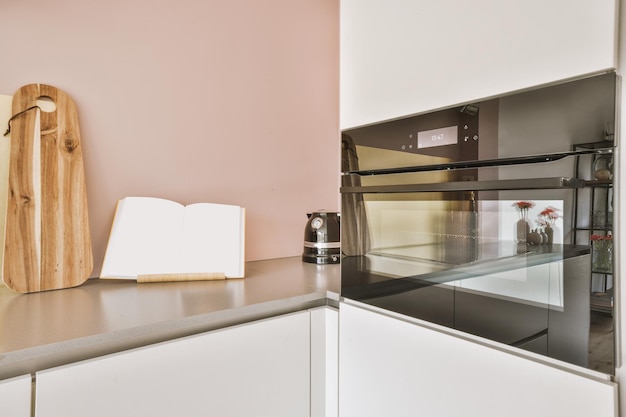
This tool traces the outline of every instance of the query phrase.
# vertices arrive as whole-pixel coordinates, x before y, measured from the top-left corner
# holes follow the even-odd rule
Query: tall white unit
[[[616,67],[617,27],[617,0],[530,0],[522,2],[512,2],[493,0],[425,0],[417,1],[395,0],[341,0],[341,128],[345,129],[490,97],[496,95],[612,69]]]

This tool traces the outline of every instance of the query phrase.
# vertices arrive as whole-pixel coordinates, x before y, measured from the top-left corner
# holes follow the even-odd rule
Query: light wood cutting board
[[[6,216],[6,210],[8,183],[8,177],[10,150],[10,134],[4,136],[0,136],[0,248],[4,248],[4,236]],[[11,116],[12,112],[12,96],[0,94],[0,132],[4,132]],[[3,265],[4,249],[0,250],[0,265]],[[2,269],[0,266],[0,287],[4,287],[1,277]]]
[[[88,217],[86,189],[81,143],[76,106],[69,96],[57,88],[42,84],[32,84],[21,87],[14,95],[12,104],[11,141],[3,276],[4,284],[18,292],[34,292],[72,287],[82,284],[87,280],[93,268],[93,260]],[[41,99],[46,99],[57,105],[53,111],[46,111],[36,108]]]

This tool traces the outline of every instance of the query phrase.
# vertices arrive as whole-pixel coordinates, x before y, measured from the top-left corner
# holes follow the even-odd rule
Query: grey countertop
[[[0,379],[7,378],[77,361],[189,335],[319,306],[338,303],[340,289],[340,265],[317,265],[302,262],[300,256],[246,263],[246,278],[237,280],[138,284],[132,281],[91,279],[79,287],[39,293],[20,294],[0,285]]]

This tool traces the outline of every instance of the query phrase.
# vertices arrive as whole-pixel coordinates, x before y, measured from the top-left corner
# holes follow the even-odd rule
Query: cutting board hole
[[[36,102],[37,106],[39,107],[41,111],[46,112],[54,112],[56,109],[56,104],[51,97],[45,96],[41,96]]]

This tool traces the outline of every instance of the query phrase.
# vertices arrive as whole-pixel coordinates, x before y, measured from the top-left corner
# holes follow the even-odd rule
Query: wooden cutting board
[[[81,143],[76,106],[69,96],[57,88],[42,84],[32,84],[21,87],[14,95],[12,104],[11,139],[3,278],[6,285],[18,292],[34,292],[72,287],[82,284],[88,279],[93,268],[93,260],[88,217],[86,189]],[[42,99],[52,103],[57,107],[50,112],[36,108]]]

